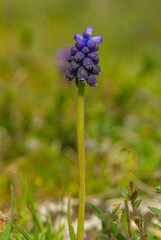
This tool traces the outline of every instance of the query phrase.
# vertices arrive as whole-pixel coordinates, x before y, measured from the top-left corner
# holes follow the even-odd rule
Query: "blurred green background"
[[[154,186],[160,183],[161,151],[161,29],[161,0],[83,0],[79,1],[71,0],[30,0],[26,1],[20,0],[0,0],[0,7],[0,197],[0,205],[9,200],[10,184],[14,182],[17,195],[22,187],[20,178],[28,182],[29,186],[37,197],[45,197],[49,196],[60,197],[71,191],[73,196],[78,195],[77,177],[76,109],[77,89],[74,83],[67,83],[56,67],[57,59],[57,50],[67,45],[71,47],[74,43],[73,37],[75,33],[82,33],[87,26],[93,26],[94,30],[93,35],[103,35],[103,41],[100,45],[100,65],[103,73],[98,79],[98,88],[92,88],[86,85],[85,111],[87,172],[86,177],[87,187],[86,191],[87,195],[102,193],[127,184],[129,170],[133,170],[135,178],[145,184]]]

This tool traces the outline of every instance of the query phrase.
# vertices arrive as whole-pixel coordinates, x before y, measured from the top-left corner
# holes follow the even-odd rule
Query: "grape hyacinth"
[[[70,81],[74,79],[75,77],[76,84],[78,87],[78,81],[85,83],[86,80],[88,84],[93,87],[97,86],[97,80],[95,76],[95,75],[99,75],[101,74],[101,70],[98,64],[100,60],[97,52],[99,48],[98,43],[102,43],[102,36],[97,36],[91,37],[94,28],[90,27],[90,26],[86,28],[86,32],[83,33],[83,35],[79,34],[75,34],[74,38],[76,42],[74,46],[71,49],[71,55],[68,56],[67,60],[70,64],[68,70],[65,75],[65,78]]]

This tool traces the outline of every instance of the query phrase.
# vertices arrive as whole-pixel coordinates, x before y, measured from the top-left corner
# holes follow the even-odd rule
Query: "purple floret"
[[[89,39],[90,37],[90,35],[86,32],[84,32],[83,35],[84,39]]]
[[[69,81],[73,80],[75,78],[76,74],[76,72],[68,71],[67,71],[65,75],[65,78]]]
[[[94,61],[97,61],[99,57],[97,52],[90,52],[89,54],[88,52],[88,57]]]
[[[74,57],[75,62],[80,62],[85,58],[85,54],[83,52],[79,51]]]
[[[82,48],[82,52],[85,54],[89,53],[90,51],[88,47],[86,46]]]
[[[73,46],[71,49],[71,54],[74,55],[80,50],[75,47],[77,46]]]
[[[92,74],[91,73],[88,77],[87,82],[90,86],[94,87],[97,86],[97,81],[96,77]]]
[[[99,47],[98,44],[97,44],[90,39],[90,40],[87,41],[87,45],[89,49],[94,51],[98,51]]]
[[[88,69],[86,70],[91,70],[92,69],[94,64],[92,60],[90,58],[86,57],[85,59],[84,57],[83,64],[84,68]]]
[[[84,39],[84,37],[80,34],[75,34],[74,39],[76,41],[83,41]]]
[[[70,55],[67,57],[67,60],[69,63],[73,61],[74,60],[74,56]]]
[[[78,82],[81,81],[83,84],[86,80],[89,85],[93,87],[97,86],[97,80],[95,76],[95,75],[99,75],[101,74],[101,70],[98,64],[99,62],[99,57],[97,52],[99,48],[98,43],[102,43],[102,36],[97,36],[91,37],[93,30],[94,29],[90,26],[86,28],[86,32],[83,33],[83,35],[79,34],[78,33],[74,35],[74,38],[76,42],[74,46],[71,49],[71,55],[67,56],[67,60],[70,64],[67,72],[66,73],[65,78],[70,81],[75,78],[76,85],[78,86]]]
[[[94,64],[92,69],[92,73],[95,75],[100,75],[101,73],[101,69],[99,65],[98,64]]]
[[[86,79],[87,81],[88,77],[88,71],[82,66],[78,69],[77,74],[78,81],[85,82]]]
[[[86,45],[84,41],[80,41],[80,40],[76,42],[75,45],[78,49],[81,49]]]
[[[69,69],[69,71],[77,71],[79,69],[80,65],[81,64],[74,62],[76,61],[72,61],[70,64]]]
[[[95,36],[91,38],[92,41],[96,43],[101,43],[103,39],[102,36]]]
[[[93,28],[90,26],[86,28],[86,33],[90,35],[92,35],[93,31]]]

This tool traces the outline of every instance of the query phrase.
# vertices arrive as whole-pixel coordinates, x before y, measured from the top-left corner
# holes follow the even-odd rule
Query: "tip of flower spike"
[[[86,33],[90,35],[92,35],[93,29],[91,26],[88,26],[86,29]]]

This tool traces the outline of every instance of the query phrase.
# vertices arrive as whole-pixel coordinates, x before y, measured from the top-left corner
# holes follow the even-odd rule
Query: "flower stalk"
[[[77,129],[78,149],[78,154],[79,182],[79,200],[78,219],[77,238],[77,240],[83,240],[84,232],[84,225],[85,205],[85,153],[84,134],[84,100],[85,84],[80,82],[78,82],[78,90],[77,109]]]

